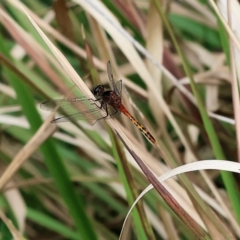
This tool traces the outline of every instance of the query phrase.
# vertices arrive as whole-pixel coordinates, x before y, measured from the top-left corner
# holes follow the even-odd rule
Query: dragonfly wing
[[[115,86],[115,90],[117,94],[121,97],[122,89],[122,80],[120,80],[116,82]]]
[[[92,100],[85,97],[83,98],[75,98],[63,99],[51,100],[43,102],[40,106],[41,109],[49,111],[54,111],[58,110],[65,115],[54,120],[52,122],[56,123],[65,122],[75,121],[82,120],[86,120],[92,122],[95,120],[102,118],[104,115],[101,114],[101,110],[97,106],[95,102],[96,101],[90,101]],[[105,107],[104,105],[103,107],[103,111],[104,111]]]
[[[51,111],[57,110],[56,109],[57,107],[62,108],[60,107],[65,108],[66,108],[70,105],[72,105],[80,102],[80,101],[85,99],[86,98],[82,99],[74,98],[70,98],[68,99],[63,99],[49,100],[42,103],[41,102],[40,108],[44,110]]]
[[[110,61],[108,61],[107,66],[107,70],[110,84],[111,88],[121,97],[122,87],[122,80],[120,80],[115,83],[113,76],[112,68],[111,65]]]
[[[65,116],[60,117],[53,120],[52,122],[54,123],[69,122],[81,120],[87,120],[91,122],[92,122],[93,119],[94,121],[102,118],[105,116],[103,116],[98,108],[94,108],[84,112],[77,112],[73,114]]]
[[[55,109],[59,104],[60,103],[63,101],[65,101],[65,99],[60,99],[58,100],[51,100],[45,101],[40,104],[40,108],[47,111],[54,111]]]
[[[115,88],[115,84],[113,76],[112,67],[110,61],[108,61],[107,66],[108,77],[109,79],[110,85],[113,90],[117,90]]]
[[[58,110],[64,113],[65,114],[69,115],[73,114],[77,112],[81,112],[85,111],[94,106],[97,108],[94,103],[90,101],[92,100],[85,97],[81,98],[77,98],[61,99],[45,101],[46,102],[41,103],[40,108],[47,111],[54,111]]]

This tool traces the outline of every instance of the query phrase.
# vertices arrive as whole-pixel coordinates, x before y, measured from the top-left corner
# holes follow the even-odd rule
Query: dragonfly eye
[[[105,90],[103,85],[98,85],[94,87],[92,91],[94,95],[99,96],[101,96],[104,91]]]

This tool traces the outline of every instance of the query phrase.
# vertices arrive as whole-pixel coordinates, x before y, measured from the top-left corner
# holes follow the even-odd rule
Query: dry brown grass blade
[[[18,229],[21,233],[24,232],[26,225],[26,219],[27,207],[23,197],[22,197],[21,193],[17,188],[16,190],[15,185],[16,181],[12,181],[7,184],[7,187],[11,187],[14,188],[8,191],[4,191],[4,193],[3,193],[5,198],[8,202],[8,204],[10,207],[15,216],[16,220],[17,221]]]
[[[162,63],[163,55],[163,47],[164,49],[163,42],[163,30],[162,21],[159,15],[153,2],[150,2],[149,13],[148,11],[147,31],[146,47],[149,53],[153,56],[160,62],[158,63]],[[157,85],[159,88],[160,93],[161,91],[161,71],[154,66],[153,65],[149,60],[146,61],[148,69],[151,74],[153,79],[156,83],[156,87]],[[158,26],[157,28],[155,27]]]
[[[106,62],[110,59],[111,59],[108,54],[109,53],[109,49],[107,48],[106,43],[108,42],[107,39],[106,35],[103,29],[102,28],[94,18],[88,14],[87,15],[89,22],[92,33],[94,37],[94,38],[100,47],[98,49],[99,55],[101,60],[102,58],[104,62]],[[106,75],[106,80],[107,78],[107,73]]]
[[[233,240],[235,239],[232,232],[231,231],[223,222],[220,223],[221,229],[220,231],[219,229],[212,220],[208,218],[209,217],[204,214],[201,214],[201,211],[200,213],[202,220],[203,218],[204,223],[206,226],[210,235],[211,236],[213,237],[214,235],[214,239],[223,240],[230,239],[228,240]],[[218,218],[213,211],[210,213],[209,211],[209,214],[213,214],[215,215],[216,219]]]
[[[56,125],[52,124],[51,125],[52,118],[53,120],[54,113],[52,113],[39,129],[23,148],[20,151],[15,157],[7,168],[2,175],[0,179],[0,191],[4,186],[13,176],[16,172],[21,166],[31,155],[35,150],[39,148],[39,147],[47,138],[53,134],[56,129]]]
[[[65,0],[58,0],[53,3],[53,7],[56,17],[56,19],[58,23],[59,29],[60,27],[60,32],[70,40],[72,41],[74,40],[74,36],[72,30],[72,26],[71,21],[68,14],[68,8]]]
[[[1,209],[0,212],[0,217],[5,224],[8,228],[12,235],[14,239],[15,240],[25,240],[25,239],[18,231],[13,224],[7,217]]]
[[[150,4],[148,15],[147,28],[146,47],[148,51],[152,56],[160,62],[158,63],[162,63],[164,46],[163,45],[163,31],[161,18],[157,12],[156,8],[153,1],[151,1]],[[159,90],[159,93],[163,92],[162,91],[162,81],[161,77],[162,73],[158,68],[156,68],[148,59],[146,63],[148,68],[148,69],[151,74],[156,86]],[[161,108],[156,108],[156,104],[155,99],[151,96],[153,95],[149,94],[149,103],[151,107],[152,111],[159,126],[161,126],[164,121],[164,114]],[[158,26],[157,28],[155,27]]]
[[[119,0],[115,0],[115,2],[117,6],[126,17],[130,23],[131,22],[136,28],[138,28],[142,35],[143,36],[145,37],[146,36],[146,32],[145,21],[146,21],[145,16],[141,9],[139,9],[135,2],[131,0],[123,0],[125,1]]]
[[[90,77],[93,84],[94,87],[100,83],[98,73],[94,64],[93,60],[93,56],[92,51],[87,39],[86,38],[85,30],[83,25],[81,25],[81,29],[83,41],[85,46],[85,50],[87,54],[87,63],[90,73]]]
[[[15,182],[13,183],[15,184],[8,185],[8,184],[4,187],[3,187],[2,191],[6,192],[7,191],[18,188],[19,189],[27,188],[27,187],[46,184],[53,183],[54,180],[51,178],[39,177],[35,177],[37,178],[31,178],[26,180]]]
[[[173,220],[171,216],[163,207],[160,207],[158,208],[159,214],[163,220],[163,224],[168,236],[168,239],[171,240],[176,240],[181,239],[178,236],[177,230],[174,225]]]
[[[236,130],[238,155],[238,160],[240,163],[240,124],[239,115],[240,109],[239,98],[240,100],[239,91],[239,79],[240,73],[238,68],[239,66],[239,62],[238,64],[240,52],[233,44],[233,42],[230,38],[230,55],[232,82],[232,92],[233,96],[234,112],[236,126]],[[240,37],[239,35],[240,33],[238,27],[235,25],[239,26],[239,22],[232,9],[234,7],[233,2],[228,2],[227,5],[227,11],[228,21],[229,25],[233,30],[238,38]],[[239,5],[235,4],[238,10],[239,10]]]
[[[16,94],[14,90],[10,87],[2,83],[0,83],[0,92],[1,92],[8,96],[12,98],[16,98]]]

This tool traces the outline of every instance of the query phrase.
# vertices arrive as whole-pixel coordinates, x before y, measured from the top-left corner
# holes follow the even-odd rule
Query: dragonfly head
[[[92,91],[95,96],[97,96],[101,97],[104,91],[105,91],[105,87],[102,85],[98,85],[94,87]]]

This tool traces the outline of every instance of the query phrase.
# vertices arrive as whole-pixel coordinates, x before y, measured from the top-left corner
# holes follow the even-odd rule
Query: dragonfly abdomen
[[[156,144],[156,140],[155,139],[152,135],[142,124],[138,122],[138,120],[133,117],[123,105],[122,103],[118,109],[118,110],[131,120],[131,121],[141,132],[152,144]]]

